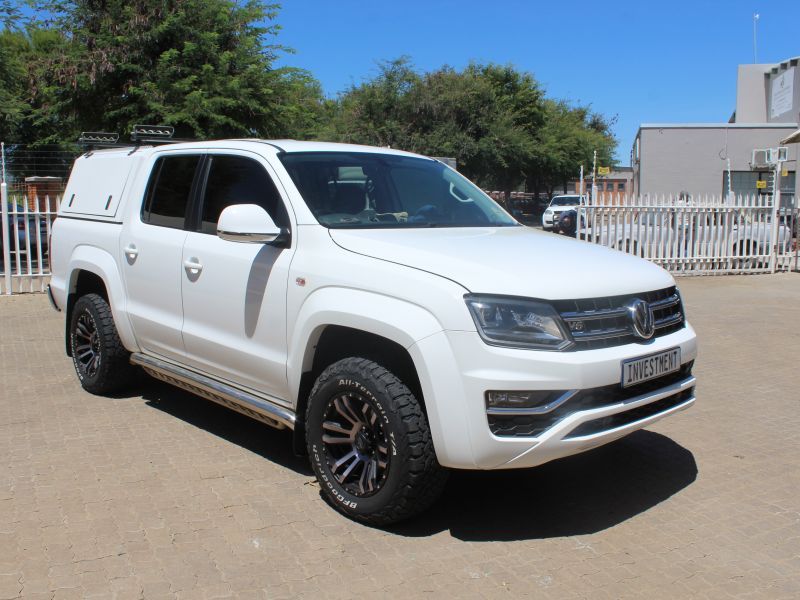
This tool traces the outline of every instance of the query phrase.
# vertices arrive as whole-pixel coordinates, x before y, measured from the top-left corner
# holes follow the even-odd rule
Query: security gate
[[[2,201],[2,262],[0,266],[0,293],[7,294],[25,292],[44,291],[49,280],[50,271],[49,254],[49,242],[52,223],[56,216],[60,200],[59,196],[29,197],[24,194],[9,194],[6,182],[0,185],[0,197]]]
[[[609,203],[581,206],[582,226],[575,234],[582,239],[642,257],[656,263],[675,274],[764,273],[796,268],[797,255],[796,250],[797,203],[795,198],[782,207],[775,206],[772,195],[714,197],[690,197],[680,196],[620,196],[609,199]]]

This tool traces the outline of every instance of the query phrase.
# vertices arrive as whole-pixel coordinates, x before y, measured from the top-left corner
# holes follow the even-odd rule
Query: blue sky
[[[508,63],[534,74],[550,96],[592,105],[596,111],[619,118],[613,129],[619,141],[617,160],[628,165],[630,147],[640,122],[725,122],[735,108],[736,65],[753,62],[752,14],[758,11],[758,62],[776,62],[800,55],[800,4],[797,0],[752,2],[735,0],[711,2],[624,0],[604,3],[575,0],[567,2],[440,0],[355,1],[351,0],[285,0],[276,21],[282,28],[277,41],[296,50],[279,63],[309,69],[320,81],[327,96],[334,96],[352,84],[375,75],[377,61],[408,55],[419,70],[431,70],[447,64],[459,69],[471,61]]]

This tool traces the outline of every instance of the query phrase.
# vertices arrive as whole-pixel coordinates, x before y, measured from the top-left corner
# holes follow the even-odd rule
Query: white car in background
[[[581,204],[581,195],[559,195],[553,197],[549,205],[545,211],[542,218],[542,226],[544,231],[552,231],[561,213],[568,210],[574,209]]]

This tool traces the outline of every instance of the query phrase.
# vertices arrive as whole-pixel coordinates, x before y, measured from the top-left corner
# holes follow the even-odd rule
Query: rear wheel
[[[306,418],[306,431],[308,452],[324,496],[337,510],[354,519],[376,525],[384,525],[408,518],[426,509],[439,497],[446,480],[446,473],[437,462],[426,418],[416,398],[398,378],[386,369],[367,359],[354,357],[341,360],[328,367],[318,378],[310,395]]]
[[[70,323],[69,340],[75,370],[83,388],[93,394],[105,394],[122,388],[130,383],[135,369],[129,362],[130,354],[126,351],[120,340],[109,305],[100,295],[92,293],[78,299],[73,309]]]

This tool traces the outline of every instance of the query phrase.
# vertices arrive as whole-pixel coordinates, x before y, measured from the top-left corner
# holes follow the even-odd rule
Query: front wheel
[[[310,395],[306,418],[306,433],[308,453],[324,497],[339,511],[351,518],[374,525],[385,525],[408,518],[426,509],[437,499],[444,487],[447,474],[437,462],[426,418],[417,400],[408,388],[391,372],[370,360],[352,357],[340,360],[327,368],[318,378]]]
[[[103,394],[115,391],[129,384],[133,376],[134,368],[129,361],[130,355],[123,346],[114,323],[110,307],[104,298],[97,294],[92,293],[80,297],[73,308],[69,331],[69,343],[75,369],[82,387],[87,391],[94,394]]]

